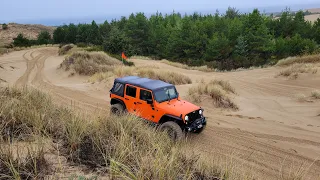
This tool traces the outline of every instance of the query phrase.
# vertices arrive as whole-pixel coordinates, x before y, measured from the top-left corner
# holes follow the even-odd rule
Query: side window
[[[123,96],[124,92],[124,85],[120,83],[115,83],[113,88],[112,91],[114,94],[121,96]]]
[[[127,86],[126,89],[126,94],[127,96],[136,97],[136,91],[137,89],[136,88],[131,86]]]
[[[152,95],[150,91],[142,90],[141,88],[140,93],[140,99],[144,101],[147,101],[148,99],[152,99]]]

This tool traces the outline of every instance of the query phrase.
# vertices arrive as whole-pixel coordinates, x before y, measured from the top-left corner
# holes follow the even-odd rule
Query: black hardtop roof
[[[125,84],[129,84],[140,87],[146,89],[153,90],[151,91],[156,90],[163,87],[173,86],[173,85],[159,80],[155,80],[147,78],[143,78],[136,76],[125,76],[127,77],[117,78],[116,77],[115,81],[118,82]]]

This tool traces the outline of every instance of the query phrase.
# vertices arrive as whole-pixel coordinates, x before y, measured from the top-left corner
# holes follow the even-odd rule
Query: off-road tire
[[[162,131],[167,131],[168,135],[172,140],[177,141],[181,140],[185,137],[184,134],[184,133],[178,124],[172,121],[167,121],[169,122],[166,122],[161,125],[160,124],[159,130]]]
[[[118,103],[116,104],[111,105],[110,112],[112,114],[116,115],[120,115],[124,113],[124,109],[123,105],[122,105]]]

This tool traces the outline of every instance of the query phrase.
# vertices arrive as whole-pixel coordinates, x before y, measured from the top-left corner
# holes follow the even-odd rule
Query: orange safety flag
[[[123,51],[121,57],[122,55],[122,59],[127,60],[127,58],[124,53]]]

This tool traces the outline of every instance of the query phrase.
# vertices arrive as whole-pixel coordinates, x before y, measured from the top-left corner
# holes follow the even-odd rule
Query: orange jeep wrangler
[[[115,79],[114,84],[110,92],[111,113],[118,114],[125,112],[131,113],[158,125],[160,125],[160,130],[166,130],[171,138],[175,140],[178,140],[184,137],[184,132],[201,132],[204,128],[206,124],[206,120],[203,114],[203,109],[200,107],[181,99],[174,85],[158,80],[154,80],[146,78],[142,78],[135,76],[129,76]]]

